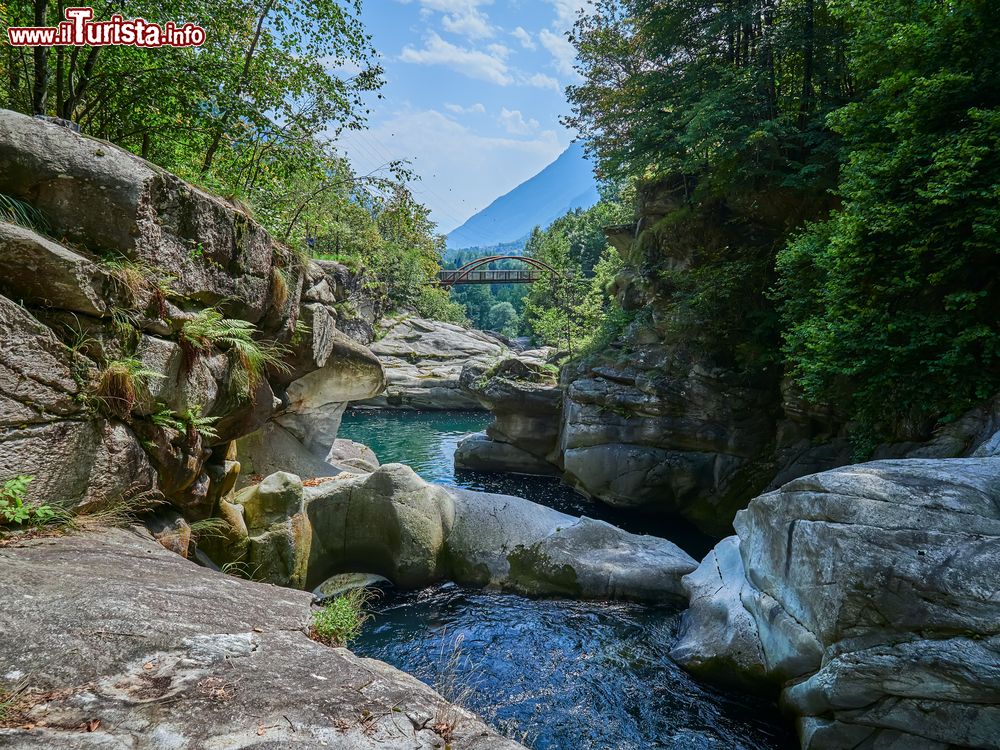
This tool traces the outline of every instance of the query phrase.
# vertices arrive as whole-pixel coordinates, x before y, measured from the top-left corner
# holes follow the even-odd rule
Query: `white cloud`
[[[504,107],[501,111],[500,117],[500,121],[507,132],[513,135],[528,135],[536,131],[539,127],[539,122],[534,119],[530,119],[526,120],[521,111],[517,110],[509,110]]]
[[[537,88],[548,89],[558,92],[562,92],[562,87],[557,79],[542,73],[536,73],[521,80],[522,84]]]
[[[578,75],[574,68],[574,63],[576,59],[576,48],[565,37],[552,32],[544,28],[539,34],[539,40],[553,57],[553,65],[558,72],[566,76],[577,78]]]
[[[444,65],[471,78],[487,81],[502,86],[510,85],[514,80],[502,55],[495,50],[493,54],[458,46],[444,40],[432,31],[425,41],[425,45],[421,50],[408,45],[403,50],[399,58],[404,62],[427,65]],[[491,49],[498,46],[505,50],[501,45],[491,45]]]
[[[560,135],[548,129],[532,138],[491,137],[478,134],[443,113],[433,110],[416,111],[407,109],[396,113],[386,121],[368,130],[346,132],[337,144],[351,159],[356,170],[363,174],[382,165],[385,157],[412,159],[412,168],[423,178],[412,186],[417,199],[429,206],[442,231],[449,231],[502,195],[536,174],[555,159],[568,145],[571,136],[564,131]],[[378,162],[373,152],[379,152]]]
[[[524,48],[531,50],[538,49],[531,34],[522,27],[518,26],[511,34],[513,36],[519,41]]]
[[[547,0],[554,8],[556,16],[555,23],[560,31],[568,31],[573,27],[579,10],[591,5],[591,0]]]
[[[486,112],[485,106],[481,103],[475,103],[467,107],[463,107],[462,105],[451,103],[447,103],[443,106],[448,110],[457,114],[482,114]]]
[[[448,33],[464,36],[470,39],[480,39],[494,36],[494,31],[486,15],[471,7],[468,12],[445,15],[442,19],[442,26]]]

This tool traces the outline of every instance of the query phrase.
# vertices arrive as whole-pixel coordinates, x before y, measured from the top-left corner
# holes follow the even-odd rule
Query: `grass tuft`
[[[50,234],[51,228],[45,216],[36,208],[21,200],[0,192],[0,221],[16,224],[25,228],[44,234]]]
[[[345,646],[359,635],[364,624],[371,616],[365,609],[373,597],[373,593],[361,587],[337,596],[313,614],[313,624],[310,630],[310,638],[330,646],[339,647]]]
[[[131,416],[141,394],[141,390],[147,386],[151,380],[164,377],[159,373],[145,367],[141,361],[133,358],[110,361],[99,375],[93,393],[107,414],[121,419],[127,422],[131,422]]]

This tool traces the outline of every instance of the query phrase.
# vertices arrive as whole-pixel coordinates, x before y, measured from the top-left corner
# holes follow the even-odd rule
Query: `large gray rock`
[[[492,413],[495,419],[486,430],[485,439],[473,435],[462,442],[455,454],[455,467],[484,471],[513,472],[535,474],[560,474],[558,448],[563,395],[558,383],[558,369],[542,361],[549,350],[535,350],[509,356],[489,368],[477,363],[468,364],[463,369],[460,379],[460,388]]]
[[[380,461],[373,450],[367,446],[347,439],[336,439],[325,460],[358,473],[370,473],[380,467]]]
[[[740,582],[736,560],[711,592],[713,556],[687,581],[693,598],[686,632],[673,653],[681,663],[711,679],[728,668],[740,680],[751,682],[762,673],[783,686],[783,703],[799,717],[803,747],[812,750],[846,747],[999,747],[1000,723],[1000,460],[989,458],[939,460],[917,459],[872,462],[800,478],[754,500],[735,520],[744,578]],[[732,559],[733,538],[716,548],[714,560]]]
[[[733,536],[719,543],[706,557],[697,569],[682,580],[689,598],[689,608],[684,614],[679,638],[669,656],[693,673],[709,681],[739,688],[755,689],[765,682],[766,669],[757,626],[752,616],[742,605],[741,597],[748,586],[741,556],[738,537]]]
[[[274,417],[275,421],[301,441],[306,449],[321,459],[326,459],[335,442],[343,414],[349,402],[361,401],[382,392],[385,387],[386,377],[381,362],[371,351],[342,334],[335,332],[336,343],[330,351],[337,354],[327,359],[321,368],[312,371],[290,384],[287,389],[287,406]]]
[[[604,360],[582,365],[576,373],[569,373],[563,412],[560,448],[567,481],[585,493],[613,505],[685,516],[707,532],[723,535],[729,531],[733,516],[772,476],[770,447],[774,432],[773,408],[768,404],[769,392],[728,369],[710,365],[659,345],[650,345],[628,359],[628,364]]]
[[[45,215],[54,233],[98,252],[114,252],[173,274],[176,291],[206,305],[221,304],[231,314],[256,323],[267,311],[275,246],[268,234],[243,210],[186,183],[163,170],[111,144],[7,110],[0,110],[0,192],[28,201]]]
[[[97,264],[75,252],[20,226],[0,222],[0,265],[4,270],[0,283],[0,292],[11,298],[36,306],[54,307],[81,314],[102,317],[109,313],[109,305],[106,299],[106,288],[110,281]]]
[[[493,585],[533,595],[556,595],[595,599],[623,599],[653,603],[674,603],[685,596],[680,578],[696,568],[695,561],[669,541],[655,537],[630,534],[602,521],[573,517],[517,497],[461,490],[451,490],[455,500],[455,525],[448,539],[447,547],[454,579],[484,585]]]
[[[239,482],[241,488],[261,481],[265,477],[276,472],[285,471],[295,474],[305,479],[334,476],[340,473],[340,469],[307,450],[301,442],[284,428],[275,422],[269,422],[260,429],[237,440],[237,454],[242,467]]]
[[[0,747],[16,749],[47,748],[131,750],[135,748],[341,748],[345,750],[429,750],[446,746],[442,733],[454,735],[446,743],[456,750],[515,750],[521,746],[494,733],[472,714],[447,702],[423,683],[385,664],[317,643],[307,638],[312,594],[243,581],[198,567],[165,550],[148,534],[121,530],[38,541],[1,549],[0,624],[0,689],[25,682],[24,728],[0,729]]]
[[[0,296],[0,481],[19,475],[34,476],[28,496],[32,502],[70,509],[95,509],[119,499],[132,488],[156,486],[156,475],[135,434],[125,425],[93,417],[84,408],[84,393],[76,379],[93,364],[80,355],[71,355],[49,330],[23,309]]]
[[[239,206],[207,194],[124,150],[46,122],[0,109],[0,192],[25,201],[38,211],[56,241],[7,222],[0,226],[0,479],[33,474],[32,501],[95,509],[127,494],[158,490],[191,521],[208,517],[231,487],[239,469],[228,443],[261,429],[278,410],[298,447],[279,434],[274,445],[257,443],[250,458],[268,470],[290,468],[308,477],[338,472],[323,462],[335,438],[344,402],[377,394],[385,380],[379,362],[359,341],[337,328],[341,318],[356,321],[360,307],[377,312],[366,296],[369,283],[338,264],[306,262],[278,244]],[[254,340],[281,353],[283,364],[251,376],[226,338],[207,334],[195,345],[184,334],[185,326],[211,306],[224,317],[251,324]]]
[[[384,365],[388,383],[384,394],[364,404],[381,408],[427,409],[483,409],[478,401],[461,391],[459,384],[462,368],[471,361],[489,365],[507,352],[507,347],[494,337],[480,331],[469,330],[453,324],[407,316],[382,321],[381,338],[371,344],[371,349]]]
[[[510,443],[494,440],[485,432],[468,435],[458,443],[454,456],[455,468],[475,471],[513,473],[532,475],[557,475],[561,473],[556,466]]]
[[[444,579],[477,585],[488,585],[534,595],[557,595],[673,603],[684,597],[680,578],[695,569],[696,562],[666,539],[633,535],[602,522],[570,516],[520,498],[447,488],[426,483],[408,467],[391,463],[365,475],[342,474],[303,486],[287,474],[277,474],[242,492],[235,500],[243,506],[251,539],[260,538],[262,550],[252,562],[274,583],[313,587],[333,575],[358,568],[383,575],[402,588],[420,588]]]

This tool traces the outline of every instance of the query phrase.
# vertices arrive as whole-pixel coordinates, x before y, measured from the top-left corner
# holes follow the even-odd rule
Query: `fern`
[[[206,417],[201,414],[202,406],[194,406],[181,413],[175,413],[165,406],[160,410],[152,414],[150,418],[153,423],[162,429],[170,429],[187,434],[189,442],[194,443],[199,433],[206,441],[214,441],[219,439],[219,434],[214,425],[218,421],[219,417]]]
[[[207,308],[185,323],[182,328],[179,341],[185,353],[188,370],[200,354],[210,351],[213,346],[228,350],[234,366],[233,382],[240,394],[251,397],[264,378],[268,368],[286,373],[290,368],[282,359],[289,354],[289,350],[276,342],[258,342],[253,337],[256,331],[253,324],[243,320],[226,318],[215,308]]]

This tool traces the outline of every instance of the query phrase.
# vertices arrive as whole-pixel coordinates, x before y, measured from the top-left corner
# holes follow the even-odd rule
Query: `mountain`
[[[574,143],[553,162],[539,173],[495,201],[448,235],[447,246],[451,250],[499,245],[509,243],[522,243],[535,226],[545,226],[574,208],[589,208],[599,200],[592,164],[586,157],[582,145]]]

